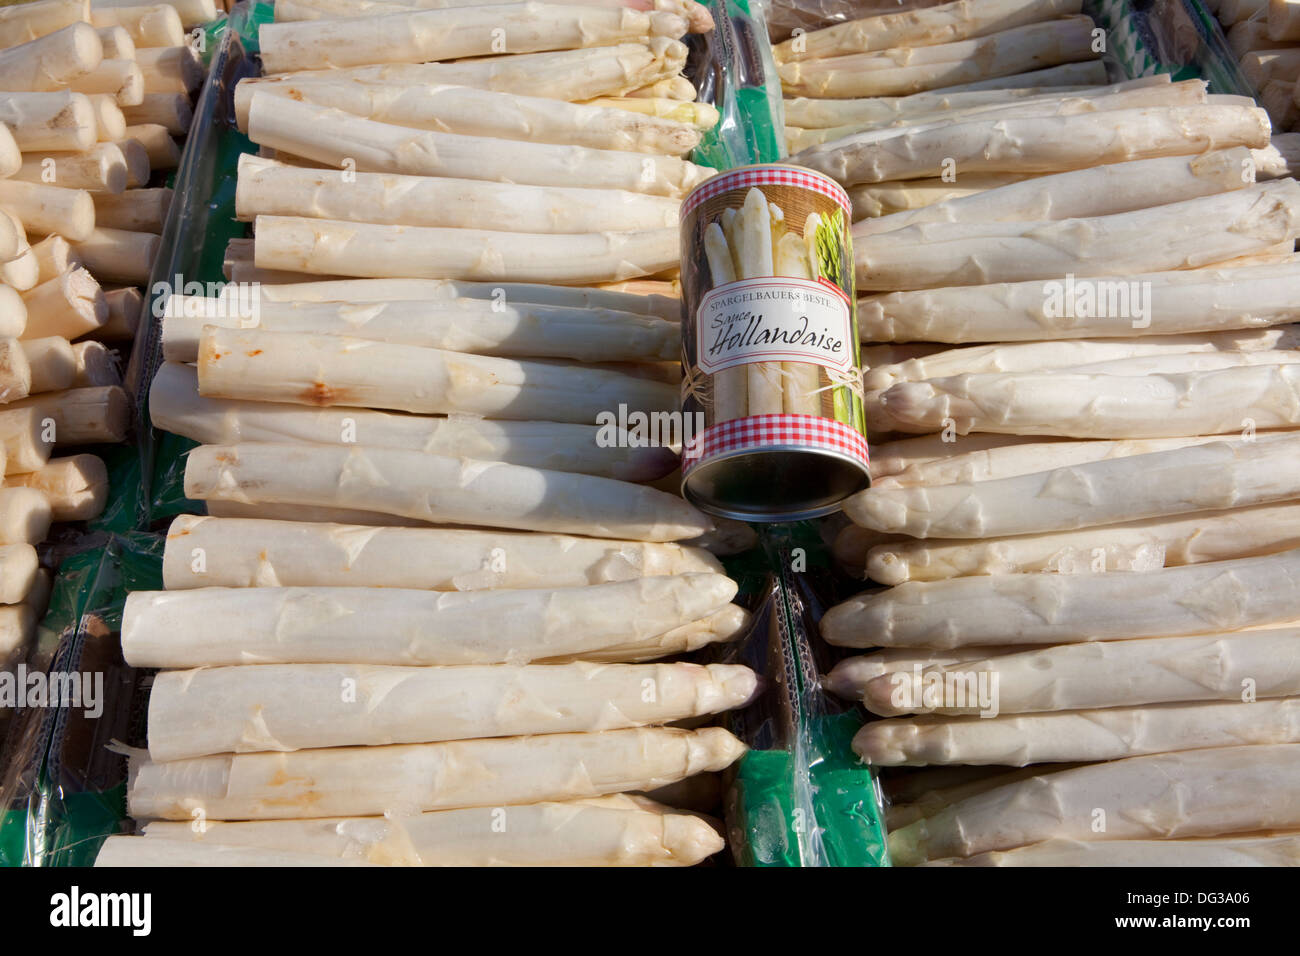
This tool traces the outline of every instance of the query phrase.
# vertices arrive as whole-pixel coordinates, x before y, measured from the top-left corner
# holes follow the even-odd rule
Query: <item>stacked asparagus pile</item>
[[[0,617],[0,664],[20,654],[44,608],[49,582],[32,546],[45,538],[52,522],[90,519],[104,510],[108,488],[105,464],[93,454],[51,456],[51,451],[124,439],[129,410],[114,347],[131,339],[143,300],[138,286],[148,280],[171,190],[146,188],[152,171],[176,166],[178,150],[168,131],[152,122],[151,102],[170,102],[176,115],[171,132],[183,132],[188,122],[188,97],[202,77],[201,64],[186,43],[181,19],[171,6],[101,8],[84,0],[39,0],[0,9],[0,286],[0,433],[3,437],[3,487],[0,491],[0,542],[4,597]]]
[[[706,107],[638,95],[597,105],[564,103],[560,83],[577,99],[619,94],[672,78],[694,3],[661,11],[523,4],[265,27],[261,46],[268,69],[341,65],[347,70],[241,82],[236,91],[242,124],[276,156],[242,159],[237,212],[256,224],[252,246],[231,248],[232,275],[280,282],[228,290],[220,299],[172,299],[163,323],[165,359],[149,399],[155,425],[205,442],[187,458],[186,495],[206,501],[209,517],[179,517],[167,537],[164,592],[131,594],[123,617],[123,653],[132,665],[163,668],[150,696],[149,756],[133,766],[129,800],[144,837],[109,840],[99,863],[274,863],[690,865],[718,851],[723,841],[707,817],[670,808],[644,792],[724,769],[745,750],[735,737],[700,720],[750,700],[757,678],[747,667],[653,662],[739,636],[748,622],[732,583],[709,552],[673,543],[709,532],[710,522],[677,496],[644,485],[675,468],[675,454],[596,428],[599,414],[619,408],[658,414],[676,409],[677,300],[576,284],[649,276],[663,290],[677,264],[676,205],[705,171],[680,159],[697,143]],[[472,44],[492,26],[531,52],[458,64],[367,66],[384,54],[422,60],[493,52]],[[517,90],[429,85],[436,72],[475,70],[513,82]],[[278,4],[277,16],[326,16],[330,3]],[[372,29],[386,44],[332,41]],[[596,37],[615,46],[567,51]],[[367,277],[290,283],[318,275]]]
[[[1300,78],[1300,4],[1292,0],[1214,0],[1205,4],[1218,18],[1225,31],[1228,48],[1236,59],[1244,77],[1253,85],[1260,102],[1269,113],[1275,129],[1291,131],[1300,123],[1300,98],[1297,94],[1297,82]]]
[[[1300,189],[1262,111],[1231,97],[1207,96],[1203,84],[1153,80],[1061,93],[1011,90],[979,103],[962,93],[926,101],[863,101],[887,109],[867,129],[834,131],[793,158],[834,175],[862,201],[854,231],[861,333],[873,366],[866,378],[873,428],[884,441],[873,448],[873,487],[846,503],[854,526],[836,544],[840,555],[881,586],[828,611],[821,632],[833,645],[882,649],[843,661],[826,683],[886,719],[866,725],[853,744],[864,760],[893,768],[944,765],[898,782],[889,820],[894,861],[1014,865],[1299,862],[1300,680],[1284,662],[1294,656],[1300,486],[1292,479],[1300,449],[1300,397],[1294,327],[1300,283]],[[956,176],[938,182],[946,158]]]
[[[961,0],[952,3],[858,19],[791,38],[774,47],[785,95],[787,145],[792,153],[857,132],[922,122],[921,117],[957,108],[972,109],[988,104],[1006,105],[1021,99],[1034,99],[1047,88],[1063,92],[1106,83],[1106,71],[1099,57],[1102,47],[1092,20],[1080,14],[1082,0]]]

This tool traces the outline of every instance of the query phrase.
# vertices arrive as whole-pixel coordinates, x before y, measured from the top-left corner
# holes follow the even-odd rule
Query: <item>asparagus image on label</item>
[[[969,798],[889,835],[890,855],[897,865],[915,865],[926,860],[1016,848],[1052,838],[1099,840],[1167,839],[1293,829],[1300,823],[1300,780],[1300,744],[1230,747],[1139,757],[1088,765],[1006,785]],[[1107,828],[1103,834],[1093,831],[1094,807],[1106,810]]]
[[[854,647],[928,646],[942,648],[1001,643],[1066,643],[1208,633],[1285,623],[1300,618],[1300,606],[1288,583],[1300,562],[1300,551],[1292,550],[1271,555],[1142,572],[1070,575],[1031,574],[969,577],[930,582],[911,582],[882,591],[860,595],[830,609],[821,621],[822,636],[831,644]]]
[[[1068,710],[1023,716],[974,717],[929,717],[876,721],[862,728],[854,738],[854,749],[864,760],[878,765],[907,766],[942,764],[1004,764],[1018,766],[1037,763],[1112,760],[1133,756],[1247,744],[1300,743],[1300,699],[1284,698],[1249,702],[1174,703],[1092,710]]]
[[[387,588],[207,588],[177,592],[132,592],[124,625],[124,653],[134,666],[189,667],[250,663],[339,662],[381,664],[525,663],[640,642],[710,615],[730,603],[737,585],[721,575],[704,573],[653,577],[564,589],[493,590],[455,593]],[[243,626],[234,633],[222,623],[238,608]],[[374,627],[377,635],[361,643],[358,636]]]
[[[127,800],[133,817],[189,820],[196,808],[212,819],[284,819],[310,812],[321,816],[360,815],[479,806],[495,806],[589,797],[632,790],[652,789],[697,773],[723,770],[742,755],[746,746],[721,727],[696,730],[653,728],[609,731],[595,734],[560,734],[444,743],[324,749],[275,754],[224,755],[161,763],[133,760]]]
[[[706,820],[691,814],[676,813],[645,798],[617,795],[587,799],[497,808],[475,808],[367,818],[337,818],[297,821],[211,822],[198,834],[187,823],[150,822],[137,842],[188,841],[190,846],[236,847],[317,855],[322,859],[355,860],[390,866],[659,866],[692,865],[724,848],[723,840]],[[503,813],[507,824],[505,834],[499,830]]]
[[[388,513],[430,522],[519,529],[649,541],[683,540],[705,533],[713,527],[703,514],[680,498],[653,488],[593,476],[547,471],[502,463],[459,459],[395,449],[264,443],[244,443],[225,446],[200,446],[188,455],[184,491],[189,498],[307,505]]]
[[[218,587],[367,586],[455,591],[500,588],[574,587],[654,576],[693,573],[721,573],[721,565],[707,551],[670,544],[592,539],[534,533],[513,533],[442,529],[390,528],[217,518],[183,515],[176,518],[169,529],[163,563],[164,584],[170,590]]]
[[[160,762],[215,754],[363,745],[367,746],[538,734],[603,731],[712,714],[744,705],[756,690],[756,674],[738,665],[576,663],[555,665],[497,665],[442,668],[353,666],[329,664],[264,665],[165,672],[156,678],[149,702],[149,746],[151,759]],[[339,687],[356,687],[355,700],[344,700]]]

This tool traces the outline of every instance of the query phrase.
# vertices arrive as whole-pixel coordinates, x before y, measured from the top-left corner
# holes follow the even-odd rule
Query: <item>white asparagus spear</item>
[[[171,135],[184,136],[188,131],[193,119],[192,109],[187,95],[172,93],[149,93],[145,92],[139,104],[122,104],[124,118],[128,124],[128,128],[140,125],[162,125]]]
[[[46,282],[82,265],[80,259],[66,239],[58,235],[50,235],[30,247],[38,262],[38,284]]]
[[[132,759],[128,797],[131,816],[189,820],[193,809],[201,809],[211,819],[283,819],[310,813],[321,816],[379,814],[478,806],[496,806],[588,797],[631,790],[653,789],[698,773],[721,770],[743,755],[746,746],[721,727],[690,731],[662,728],[643,728],[591,734],[563,734],[444,743],[314,750],[283,754],[225,755],[159,764]]]
[[[380,224],[472,228],[488,223],[509,231],[543,234],[660,229],[676,225],[681,204],[675,199],[622,190],[520,185],[463,179],[371,173],[350,173],[346,179],[338,171],[301,169],[246,155],[240,158],[236,208],[238,218],[249,222],[260,215],[305,216]]]
[[[27,360],[31,375],[31,390],[32,394],[72,388],[76,379],[76,358],[71,345],[66,338],[59,336],[25,339],[20,343]]]
[[[26,43],[0,51],[0,90],[36,92],[66,90],[70,82],[98,67],[102,59],[102,45],[93,27],[89,23],[78,22]]]
[[[926,862],[921,866],[1074,867],[1247,867],[1300,865],[1300,834],[1283,836],[1180,840],[1116,840],[1093,842],[1053,839],[1008,851],[993,851],[964,858],[948,858]]]
[[[1027,574],[968,577],[929,582],[911,582],[879,592],[867,592],[831,608],[821,621],[822,636],[830,643],[850,647],[923,645],[949,649],[973,644],[1070,642],[1137,639],[1170,634],[1200,634],[1287,622],[1300,617],[1300,610],[1289,583],[1300,563],[1300,551],[1293,550],[1270,555],[1150,571],[1139,574],[1118,572],[1080,575]]]
[[[1011,477],[947,485],[871,488],[845,501],[845,511],[854,522],[879,532],[925,538],[989,538],[1100,526],[1168,515],[1249,506],[1300,498],[1300,483],[1290,475],[1300,473],[1300,436],[1280,434],[1203,444],[1070,465]]]
[[[832,128],[847,125],[910,125],[914,118],[981,108],[1001,109],[1010,103],[1039,99],[1088,98],[1131,90],[1173,85],[1170,74],[1158,74],[1107,85],[1104,68],[1101,72],[1102,85],[1087,84],[974,90],[939,90],[898,97],[872,97],[849,99],[786,98],[783,103],[787,125],[808,129]],[[1070,64],[1058,70],[1093,72],[1097,63]]]
[[[885,137],[871,131],[803,151],[790,158],[793,163],[810,166],[847,185],[942,176],[945,160],[951,160],[962,175],[993,172],[1049,173],[1160,156],[1197,154],[1207,150],[1243,146],[1261,148],[1267,144],[1270,130],[1267,114],[1261,109],[1229,105],[1158,107],[1050,117],[972,119],[951,124],[931,124],[914,130],[900,129]]]
[[[677,74],[685,65],[687,49],[680,41],[666,38],[653,38],[648,45],[636,43],[582,50],[479,58],[456,63],[392,64],[334,71],[295,73],[276,77],[243,79],[235,87],[236,118],[241,129],[247,129],[249,103],[255,91],[283,83],[359,84],[395,87],[422,87],[449,84],[562,100],[579,101],[602,95],[620,95],[654,81]]]
[[[317,274],[378,278],[395,277],[493,279],[576,284],[618,280],[659,273],[679,263],[678,229],[555,235],[478,230],[376,225],[291,217],[259,216],[256,221],[256,267]]]
[[[110,95],[120,107],[140,106],[146,93],[143,73],[135,60],[104,58],[94,70],[80,74],[69,82],[69,89],[78,93]]]
[[[392,449],[310,445],[246,443],[228,446],[201,446],[188,457],[185,480],[186,496],[193,498],[310,505],[374,511],[439,523],[534,530],[653,541],[684,540],[711,530],[709,520],[680,498],[652,488],[604,478]],[[293,476],[298,468],[310,470],[310,476]]]
[[[45,440],[48,436],[46,417],[38,407],[27,406],[19,408],[0,407],[0,444],[3,444],[5,473],[11,475],[34,471],[44,466],[49,457],[51,444]]]
[[[884,234],[855,237],[854,253],[858,287],[864,290],[897,290],[972,284],[1131,274],[1193,268],[1263,251],[1275,243],[1293,241],[1300,230],[1300,182],[1282,180],[1231,191],[1118,214],[1047,222],[965,223],[933,222],[904,227]],[[1193,237],[1178,234],[1179,226],[1190,220],[1204,224]],[[1142,237],[1167,236],[1157,247],[1136,248]]]
[[[53,151],[83,151],[92,147],[96,139],[96,131],[93,107],[85,95],[68,92],[8,92],[0,101],[0,123],[7,127],[18,149],[28,152]]]
[[[39,0],[0,8],[0,48],[7,48],[23,44],[89,18],[89,0]]]
[[[602,540],[533,533],[518,534],[448,529],[389,528],[203,517],[183,515],[176,518],[168,532],[163,564],[164,583],[169,590],[214,587],[370,586],[453,591],[493,588],[573,587],[661,575],[721,572],[721,564],[704,550],[671,544]]]
[[[1150,565],[1170,567],[1261,555],[1300,547],[1300,509],[1291,502],[1165,517],[1081,530],[975,540],[949,539],[917,541],[907,540],[874,546],[865,559],[868,577],[881,584],[893,585],[912,580],[938,580],[960,576],[1054,571],[1073,572],[1104,570],[1148,570]]]
[[[299,750],[322,747],[369,746],[540,734],[594,732],[656,724],[716,713],[745,705],[757,687],[755,673],[738,665],[654,664],[596,664],[582,663],[554,665],[496,665],[456,667],[362,666],[331,664],[255,665],[166,672],[157,676],[150,695],[148,726],[149,751],[152,761],[187,759],[212,754]]]
[[[92,190],[119,193],[126,187],[128,173],[126,159],[119,147],[110,143],[99,143],[87,151],[76,153],[53,152],[42,154],[25,154],[20,168],[12,174],[15,179],[34,184],[46,184],[74,190]]]
[[[259,144],[337,167],[351,159],[357,171],[427,175],[562,187],[574,184],[574,168],[581,168],[581,186],[620,189],[673,197],[683,196],[715,171],[675,157],[661,156],[649,159],[631,152],[463,135],[432,130],[417,130],[355,116],[346,112],[273,95],[254,94],[249,108],[249,137]]]
[[[989,0],[981,4],[955,2],[901,13],[871,16],[840,23],[793,38],[776,45],[773,50],[778,62],[828,58],[859,52],[918,46],[927,46],[978,37],[1015,27],[1080,13],[1081,0]]]
[[[873,447],[873,472],[880,465],[872,484],[880,488],[972,482],[1012,477],[1090,462],[1226,440],[1220,435],[1156,439],[1101,441],[1071,441],[985,434],[962,436],[957,444],[943,443],[939,435],[887,443]],[[955,453],[945,457],[932,454],[949,448]]]
[[[125,139],[115,144],[122,152],[127,168],[127,188],[131,189],[142,187],[147,184],[150,174],[150,168],[147,151],[143,145],[133,140]]]
[[[23,543],[0,545],[0,604],[9,605],[22,603],[34,584],[39,566],[39,560],[36,550],[31,544]]]
[[[676,387],[627,374],[569,364],[522,361],[354,339],[342,336],[231,330],[208,326],[202,336],[199,360],[200,392],[203,396],[319,406],[343,405],[426,413],[464,413],[499,418],[593,424],[621,404],[648,414],[676,407]]]
[[[54,443],[68,445],[99,443],[118,443],[125,440],[131,412],[131,399],[122,387],[103,387],[75,388],[63,391],[43,393],[10,404],[9,409],[34,409],[43,421],[48,420],[42,431],[54,436]],[[42,440],[48,446],[51,440],[47,437]],[[28,472],[36,468],[23,468]]]
[[[854,751],[868,763],[887,766],[917,766],[935,764],[993,764],[1019,766],[1045,762],[1080,762],[1238,745],[1300,743],[1300,700],[1289,698],[1247,702],[1170,703],[1096,710],[1071,710],[1029,715],[1001,715],[997,717],[928,717],[875,721],[862,728],[853,740]]]
[[[163,306],[163,356],[168,361],[193,362],[198,359],[202,330],[218,326],[243,330],[347,336],[356,339],[492,356],[568,359],[584,362],[672,361],[681,353],[679,326],[658,318],[617,312],[522,304],[505,306],[478,300],[453,300],[443,303],[403,301],[356,306],[331,303],[265,304],[254,322],[231,316],[219,320],[184,316],[185,301],[172,295]]]
[[[676,467],[677,459],[671,448],[654,446],[639,448],[620,438],[624,433],[590,426],[539,421],[500,422],[469,416],[436,417],[395,414],[356,408],[318,409],[289,404],[205,398],[199,395],[195,369],[169,361],[161,366],[150,389],[150,410],[154,426],[205,444],[230,444],[242,441],[269,442],[346,443],[420,451],[455,458],[468,458],[607,477],[627,481],[647,481],[661,478]]]
[[[75,247],[84,264],[85,269],[102,282],[116,282],[139,286],[146,285],[160,246],[160,238],[158,234],[97,227],[87,240],[75,243]]]
[[[724,841],[707,821],[692,814],[677,813],[643,798],[616,796],[518,806],[435,811],[407,816],[252,822],[208,822],[197,834],[189,823],[151,822],[144,827],[141,842],[187,841],[190,846],[212,846],[226,853],[239,846],[254,850],[311,854],[320,860],[361,861],[390,866],[690,866],[723,849]]]
[[[385,588],[206,588],[173,592],[132,592],[123,619],[123,652],[133,666],[195,667],[252,663],[465,664],[522,663],[643,642],[723,609],[737,592],[735,583],[718,574],[694,573],[567,588],[448,592]]]
[[[500,0],[381,0],[287,0],[276,7],[276,21],[313,20],[347,18],[388,13],[492,5]],[[713,28],[714,22],[706,6],[691,0],[656,0],[652,2],[626,2],[622,0],[576,0],[577,5],[615,9],[626,7],[633,9],[671,11],[689,20],[690,32],[707,32]]]
[[[687,125],[697,131],[705,131],[715,128],[720,121],[721,115],[715,107],[707,103],[691,102],[655,97],[628,96],[598,97],[586,100],[581,105],[632,112]],[[663,152],[672,153],[665,148]]]
[[[1288,627],[1206,635],[1064,645],[987,659],[964,661],[910,672],[885,674],[868,682],[862,698],[867,709],[884,717],[912,713],[970,714],[980,712],[983,701],[959,686],[974,675],[989,675],[985,680],[996,681],[992,718],[1005,714],[1080,710],[1192,701],[1237,701],[1249,704],[1257,698],[1290,697],[1300,688],[1300,671],[1294,652],[1300,629]],[[932,682],[945,690],[930,696],[907,691]]]
[[[186,29],[205,24],[217,18],[217,5],[215,0],[162,0],[163,4],[175,8],[181,18],[182,23]],[[141,0],[93,0],[93,6],[100,9],[111,8],[136,7],[141,5]]]
[[[138,50],[136,61],[143,75],[144,91],[148,93],[179,93],[192,96],[202,85],[206,72],[202,61],[191,46],[183,43],[179,45]]]
[[[33,373],[25,352],[18,340],[11,338],[0,338],[0,402],[5,404],[22,399],[32,392],[33,382]]]
[[[193,842],[177,839],[146,839],[134,836],[112,835],[99,848],[93,865],[98,868],[166,867],[171,868],[193,867],[212,868],[281,867],[365,867],[381,865],[350,859],[335,859],[321,855],[270,848],[233,846]]]
[[[267,73],[337,68],[380,63],[416,63],[486,56],[507,51],[515,54],[603,46],[661,36],[678,38],[687,32],[686,20],[675,14],[534,3],[517,3],[394,14],[384,17],[347,21],[323,21],[267,24],[260,38],[262,59]],[[497,45],[504,39],[505,50]]]
[[[9,224],[11,232],[16,241],[17,251],[14,257],[0,264],[0,282],[20,292],[26,292],[38,285],[40,276],[40,263],[27,240],[22,224],[16,217],[0,206],[0,217],[6,220]]]
[[[1165,351],[1094,362],[1064,368],[1066,372],[1093,373],[1126,376],[1157,374],[1163,375],[1197,371],[1210,371],[1245,366],[1294,364],[1300,356],[1300,352],[1291,349],[1272,351],[1205,351],[1191,352]]]
[[[949,200],[912,211],[860,222],[853,226],[854,239],[924,222],[1050,221],[1115,214],[1244,188],[1253,181],[1242,173],[1254,169],[1249,149],[1237,147],[1192,157],[1160,157],[1043,176],[961,198]]]
[[[1063,18],[1019,25],[970,39],[932,45],[886,48],[847,55],[782,63],[778,68],[783,90],[787,95],[838,98],[904,95],[1097,58],[1093,43],[1093,21],[1087,16],[1069,16]]]
[[[98,284],[88,271],[79,267],[35,287],[22,294],[27,311],[27,321],[23,338],[40,338],[58,335],[70,340],[93,331],[107,320],[108,308]]]
[[[431,527],[430,523],[414,519],[361,510],[272,503],[248,503],[215,499],[205,502],[207,514],[213,517],[316,523],[334,523],[389,527]]]
[[[821,680],[822,687],[837,696],[857,701],[861,700],[870,682],[875,678],[897,672],[912,673],[914,666],[919,664],[923,669],[959,664],[965,661],[978,661],[1033,649],[1015,645],[994,645],[965,647],[949,651],[909,648],[889,648],[879,649],[868,654],[843,658]]]
[[[1294,82],[1300,75],[1300,52],[1292,47],[1277,47],[1273,49],[1252,51],[1243,56],[1238,64],[1243,76],[1256,90],[1263,90],[1271,81]]]
[[[1300,169],[1300,133],[1275,134],[1271,139],[1270,144],[1264,148],[1252,150],[1252,155],[1255,160],[1257,177],[1260,181],[1291,176],[1293,169]]]
[[[249,87],[275,95],[299,98],[319,106],[341,109],[353,115],[399,126],[478,136],[653,154],[684,156],[699,144],[701,137],[696,125],[619,108],[558,102],[552,99],[457,86],[433,85],[418,88],[367,84],[344,85],[310,81],[297,85],[291,82]]]
[[[175,8],[165,4],[147,5],[142,2],[140,6],[118,7],[104,7],[96,3],[92,12],[91,23],[98,28],[117,26],[126,30],[139,48],[179,47],[185,43],[185,34],[181,19]]]
[[[1098,371],[1121,368],[1114,363],[1196,354],[1226,357],[1219,368],[1240,364],[1285,364],[1300,339],[1292,325],[1278,328],[1198,334],[1024,342],[948,349],[935,345],[920,355],[895,362],[883,352],[863,378],[867,389],[884,389],[903,381],[920,381],[962,374],[1063,369]]]
[[[752,617],[745,610],[734,604],[729,605],[697,621],[678,627],[646,640],[549,658],[538,663],[609,662],[642,662],[692,652],[714,643],[726,643],[739,639],[749,627]]]
[[[101,193],[93,195],[95,224],[100,227],[140,232],[161,233],[174,193],[169,187],[143,189],[131,189],[116,195]]]
[[[104,59],[117,59],[134,60],[136,55],[136,46],[127,30],[120,26],[96,27],[96,33],[100,37]]]
[[[1218,748],[1092,764],[1003,786],[958,803],[890,835],[890,854],[897,865],[914,865],[928,859],[961,856],[1028,845],[1051,838],[1123,840],[1198,837],[1294,828],[1300,823],[1300,744]],[[1106,832],[1093,831],[1097,807],[1105,811]]]
[[[101,93],[88,96],[95,111],[96,139],[101,142],[112,142],[117,143],[128,139],[126,121],[121,108],[113,97]]]
[[[152,169],[157,170],[173,169],[179,164],[180,150],[165,126],[151,123],[139,125],[129,125],[125,127],[125,136],[139,142],[144,146]]]
[[[75,363],[75,375],[73,386],[78,388],[122,385],[122,377],[115,352],[98,340],[85,340],[71,346]]]
[[[45,540],[52,520],[51,506],[45,495],[34,489],[22,487],[0,487],[0,545],[25,544],[35,544]]]
[[[1300,289],[1300,268],[1293,261],[1229,268],[1225,266],[1128,276],[1108,276],[1082,282],[1073,281],[1046,283],[1040,280],[890,293],[858,300],[859,336],[865,341],[938,341],[956,343],[991,341],[1034,341],[1100,337],[1128,337],[1257,328],[1295,321],[1300,314],[1293,304]]]
[[[1296,393],[1300,388],[1300,369],[1287,365],[1259,365],[1180,374],[1131,376],[1075,374],[1067,372],[972,375],[900,384],[888,389],[881,399],[896,429],[915,431],[938,431],[950,419],[959,433],[975,430],[1019,434],[1115,439],[1239,433],[1245,430],[1290,427],[1300,422]]]
[[[125,340],[129,341],[134,339],[143,303],[143,297],[139,289],[132,287],[107,290],[104,294],[109,310],[109,316],[106,322],[94,333],[97,338],[110,341]]]
[[[41,492],[49,499],[53,521],[83,521],[93,519],[102,513],[107,503],[109,488],[107,469],[102,459],[90,454],[81,454],[51,460],[38,471],[4,478],[4,487],[28,487]]]
[[[436,300],[461,298],[498,299],[508,302],[522,302],[582,309],[599,308],[659,316],[669,321],[680,321],[680,303],[678,299],[660,295],[648,295],[590,288],[537,284],[481,282],[422,279],[346,279],[331,281],[312,281],[253,287],[226,286],[219,297],[244,302],[252,295],[263,301],[297,302],[326,301],[357,303],[409,300]]]
[[[1261,16],[1267,19],[1266,13],[1268,0],[1218,0],[1215,12],[1216,16],[1224,26],[1231,26],[1243,21]]]
[[[0,606],[0,664],[17,663],[17,654],[24,653],[33,640],[36,628],[36,612],[26,604]]]
[[[973,195],[1002,186],[1032,178],[1030,174],[990,173],[963,176],[960,182],[946,182],[940,178],[919,179],[852,186],[847,189],[853,209],[853,219],[855,223],[872,218],[900,213],[941,202]]]

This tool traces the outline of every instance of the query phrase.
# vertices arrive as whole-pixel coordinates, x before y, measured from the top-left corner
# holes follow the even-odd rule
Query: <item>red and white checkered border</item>
[[[835,201],[847,215],[851,216],[851,205],[846,191],[833,180],[819,172],[798,167],[773,165],[746,167],[722,173],[709,179],[695,188],[688,196],[681,208],[681,216],[684,221],[703,201],[732,190],[762,185],[779,185],[799,187],[819,192]]]
[[[846,455],[860,462],[865,468],[869,463],[868,441],[853,428],[836,420],[813,415],[781,414],[767,414],[731,420],[711,426],[693,437],[683,450],[683,472],[687,473],[699,464],[723,454],[745,450],[758,450],[774,446],[793,446],[816,450],[824,450]]]

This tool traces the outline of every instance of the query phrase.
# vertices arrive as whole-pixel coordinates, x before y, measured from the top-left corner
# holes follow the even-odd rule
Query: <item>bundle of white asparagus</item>
[[[226,251],[231,275],[267,284],[162,301],[163,363],[149,390],[154,424],[203,442],[186,460],[186,493],[210,514],[176,518],[165,547],[164,592],[135,592],[123,614],[123,650],[133,665],[162,668],[150,696],[149,757],[132,766],[129,809],[137,819],[188,819],[196,807],[213,823],[193,840],[156,821],[140,837],[106,844],[100,865],[214,865],[356,858],[387,865],[691,865],[722,848],[714,821],[629,794],[726,768],[745,746],[722,728],[667,729],[747,704],[759,685],[747,667],[662,660],[739,638],[751,623],[713,555],[682,543],[711,533],[711,522],[675,494],[637,483],[665,478],[688,434],[663,425],[677,406],[679,319],[677,297],[590,286],[643,278],[667,292],[678,265],[677,217],[682,196],[713,171],[683,160],[718,116],[673,78],[685,64],[680,35],[709,28],[707,12],[689,0],[622,3],[454,5],[368,1],[361,21],[330,0],[283,3],[263,35],[263,65],[281,75],[240,82],[235,113],[264,155],[239,162],[236,213],[255,228]],[[96,199],[96,207],[140,228],[158,222],[158,198],[129,209]],[[280,761],[312,767],[307,787],[280,787]],[[213,789],[208,772],[256,773],[245,790]]]
[[[873,422],[873,487],[849,501],[835,553],[853,572],[882,586],[829,609],[820,626],[829,643],[860,650],[825,676],[827,690],[862,702],[873,715],[852,745],[863,761],[887,767],[1018,767],[1024,770],[934,784],[943,789],[907,795],[888,811],[894,863],[966,865],[1295,865],[1299,829],[1288,772],[1300,747],[1294,593],[1300,509],[1289,485],[1300,401],[1295,379],[1300,259],[1296,254],[1295,143],[1280,131],[1295,118],[1291,4],[1233,28],[1239,55],[1253,59],[1273,124],[1248,101],[1165,79],[1103,87],[1101,77],[930,91],[922,82],[998,82],[999,64],[1062,40],[1079,6],[1042,0],[975,0],[874,17],[795,37],[779,47],[793,158],[840,179],[857,205],[854,230],[869,422]]]

